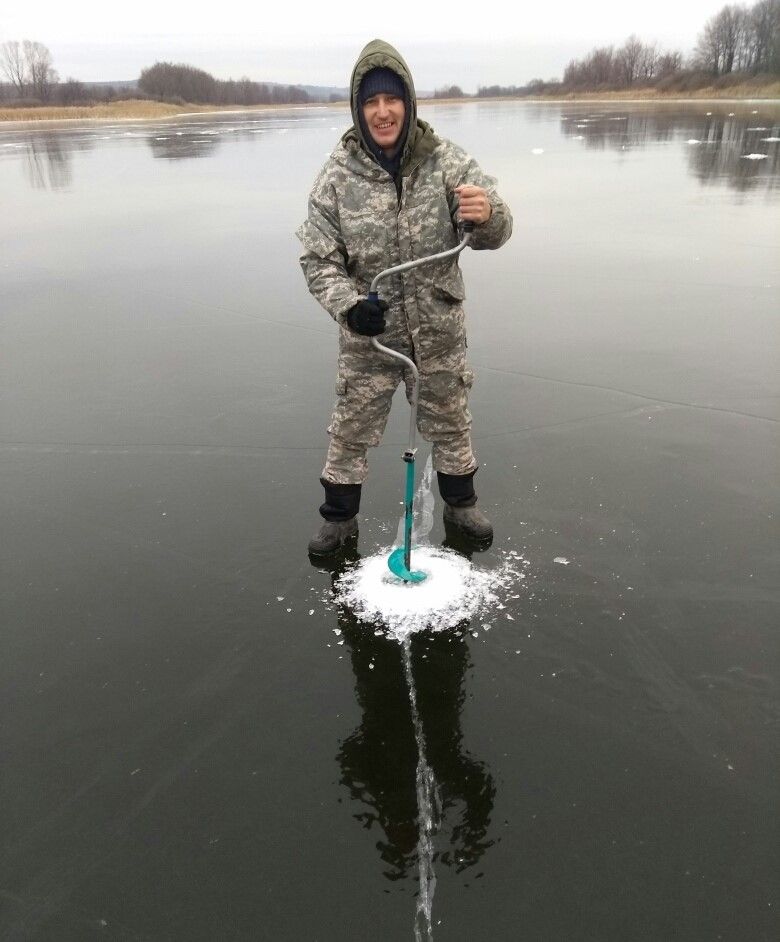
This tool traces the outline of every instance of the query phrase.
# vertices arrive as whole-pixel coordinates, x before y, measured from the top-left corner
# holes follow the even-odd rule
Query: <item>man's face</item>
[[[403,99],[391,94],[379,93],[365,101],[362,107],[364,120],[374,142],[384,151],[392,151],[397,144],[403,129],[405,114],[405,107]]]

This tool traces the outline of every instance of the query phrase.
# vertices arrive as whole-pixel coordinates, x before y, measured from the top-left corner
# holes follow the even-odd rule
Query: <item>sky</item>
[[[185,62],[207,70],[218,78],[249,76],[252,80],[333,86],[347,86],[353,61],[365,43],[378,36],[394,44],[408,61],[418,89],[429,90],[454,83],[471,93],[481,84],[521,85],[533,78],[560,78],[567,63],[598,45],[619,44],[633,32],[645,41],[690,52],[705,21],[725,5],[725,0],[654,0],[637,8],[623,0],[593,0],[586,4],[572,0],[522,5],[513,0],[425,4],[420,0],[396,0],[388,5],[351,0],[265,4],[236,0],[204,5],[156,0],[132,0],[128,3],[111,3],[104,0],[0,0],[0,41],[30,39],[44,43],[51,51],[60,78],[74,77],[83,81],[104,81],[137,78],[141,69],[159,60]]]

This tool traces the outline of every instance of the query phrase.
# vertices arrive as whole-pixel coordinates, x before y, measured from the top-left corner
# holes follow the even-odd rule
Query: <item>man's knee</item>
[[[331,437],[325,463],[321,477],[335,484],[361,484],[365,481],[368,471],[368,465],[366,455],[366,446],[349,443],[331,433]]]
[[[469,433],[452,439],[439,440],[432,443],[432,465],[434,470],[445,475],[460,476],[474,473],[478,466],[473,450]]]

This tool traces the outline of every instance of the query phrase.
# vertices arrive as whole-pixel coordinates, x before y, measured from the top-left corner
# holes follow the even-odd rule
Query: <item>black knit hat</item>
[[[367,72],[360,84],[358,98],[361,105],[365,103],[369,98],[381,93],[392,95],[402,99],[406,99],[406,89],[402,78],[390,68],[384,67],[378,67]]]

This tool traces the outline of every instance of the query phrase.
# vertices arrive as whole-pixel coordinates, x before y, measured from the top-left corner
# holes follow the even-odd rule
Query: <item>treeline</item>
[[[583,57],[569,62],[561,79],[544,80],[537,78],[522,86],[479,86],[475,96],[467,96],[458,85],[443,86],[434,92],[434,98],[497,97],[519,97],[574,94],[587,91],[618,91],[652,88],[668,92],[686,92],[712,85],[725,87],[745,81],[760,85],[764,76],[770,82],[780,76],[780,0],[758,0],[753,5],[727,4],[706,22],[689,56],[678,50],[664,50],[631,34],[618,48],[612,45],[594,48]],[[247,78],[222,80],[192,66],[161,61],[142,71],[136,88],[115,88],[109,85],[86,85],[71,77],[60,83],[49,49],[40,42],[10,40],[0,44],[0,73],[7,81],[0,84],[0,98],[10,105],[87,104],[131,97],[155,99],[176,104],[205,104],[220,105],[305,104],[315,99],[299,86],[258,83]],[[331,101],[341,100],[341,95],[331,94]]]
[[[585,91],[619,91],[641,88],[656,88],[661,91],[688,91],[712,85],[726,87],[764,75],[771,79],[780,74],[780,0],[759,0],[752,6],[728,4],[706,22],[692,53],[686,57],[680,50],[662,50],[654,43],[645,43],[635,35],[629,36],[621,46],[606,46],[594,48],[582,58],[569,61],[561,80],[534,79],[525,86],[487,86],[478,88],[477,97],[518,97],[573,93]]]
[[[724,85],[732,84],[733,79],[741,79],[762,74],[780,74],[780,0],[759,0],[751,7],[730,3],[708,20],[699,36],[692,54],[686,59],[680,51],[663,51],[632,34],[619,48],[608,46],[592,49],[583,59],[571,61],[563,73],[562,87],[567,90],[596,89],[628,89],[644,86],[672,90],[681,85],[689,87],[714,83]]]
[[[211,104],[233,104],[242,105],[308,103],[312,97],[303,89],[297,86],[271,85],[256,82],[245,77],[238,80],[218,80],[206,71],[188,65],[158,62],[142,71],[138,83],[139,88],[150,98],[177,104],[186,103]]]
[[[123,83],[119,88],[109,84],[85,84],[72,77],[60,83],[49,49],[40,42],[11,40],[0,44],[0,75],[7,80],[0,83],[0,98],[6,106],[25,107],[40,105],[86,105],[130,98],[151,99],[177,104],[205,104],[250,106],[264,104],[298,104],[313,101],[312,97],[303,89],[297,86],[257,83],[245,77],[238,80],[219,80],[204,71],[188,65],[159,62],[143,70],[137,83]]]
[[[434,98],[441,99],[447,99],[467,97],[459,85],[451,85],[434,90]]]
[[[567,89],[628,89],[638,86],[648,87],[683,71],[684,59],[680,51],[659,51],[655,44],[646,44],[633,34],[618,49],[611,46],[596,48],[580,60],[572,60],[565,69],[562,84]]]
[[[0,77],[5,78],[5,82],[0,81],[0,99],[6,107],[33,107],[39,105],[69,105],[103,103],[128,97],[130,83],[121,83],[126,87],[116,87],[108,83],[92,83],[88,86],[72,77],[61,82],[54,67],[50,50],[41,42],[26,40],[10,40],[0,44]]]
[[[546,82],[540,79],[535,79],[526,86],[502,86],[498,85],[484,86],[480,86],[477,91],[475,97],[479,98],[502,97],[521,97],[529,95],[541,94],[543,90],[554,87],[560,87],[560,82],[553,80]]]
[[[780,73],[780,0],[760,0],[751,8],[737,4],[727,5],[708,21],[699,37],[693,58],[693,64],[715,76],[727,75],[735,71],[752,74],[765,73]]]

